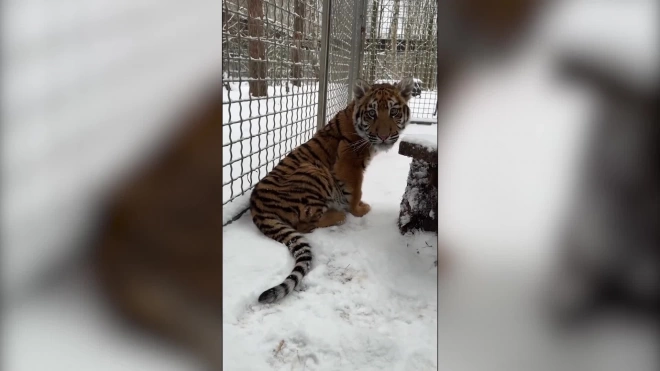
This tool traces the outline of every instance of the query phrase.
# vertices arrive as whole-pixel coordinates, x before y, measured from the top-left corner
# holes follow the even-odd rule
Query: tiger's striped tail
[[[309,271],[311,267],[312,258],[311,247],[303,235],[285,223],[278,219],[268,219],[264,220],[255,221],[256,226],[267,236],[286,245],[295,261],[295,265],[291,273],[282,283],[263,292],[257,300],[261,303],[273,303],[280,300],[289,294],[299,285],[303,278]]]

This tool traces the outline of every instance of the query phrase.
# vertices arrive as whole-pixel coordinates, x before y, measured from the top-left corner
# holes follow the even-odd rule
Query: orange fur
[[[295,262],[292,272],[282,283],[263,292],[258,299],[260,303],[273,303],[290,294],[300,283],[311,268],[312,255],[311,246],[302,234],[310,232],[314,229],[344,223],[346,210],[355,216],[362,217],[370,211],[370,206],[362,201],[362,184],[365,170],[376,150],[390,148],[398,140],[399,132],[405,128],[410,113],[407,103],[412,91],[412,79],[407,79],[398,85],[382,84],[369,86],[360,81],[355,88],[355,100],[345,109],[337,113],[333,119],[307,142],[292,151],[257,184],[251,195],[250,206],[254,224],[267,236],[287,246]]]
[[[355,149],[355,143],[363,139],[357,132],[354,126],[354,117],[356,106],[360,109],[365,109],[367,104],[373,100],[377,100],[377,118],[372,121],[368,129],[368,133],[377,137],[385,137],[397,134],[402,130],[391,116],[386,102],[393,99],[402,107],[407,108],[407,102],[410,96],[406,91],[402,91],[402,85],[379,84],[366,87],[364,83],[359,83],[355,90],[362,90],[355,93],[357,99],[347,107],[347,114],[340,117],[340,123],[346,132],[350,132],[350,142],[342,141],[339,146],[339,157],[333,169],[337,177],[345,183],[352,196],[350,202],[349,212],[354,216],[361,217],[367,214],[371,209],[370,205],[362,201],[362,185],[365,171],[376,152],[371,145],[359,146]]]

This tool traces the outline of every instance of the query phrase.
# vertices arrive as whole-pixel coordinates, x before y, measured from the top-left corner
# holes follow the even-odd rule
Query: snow
[[[433,232],[401,236],[396,226],[401,198],[405,189],[410,159],[398,154],[397,147],[375,157],[365,175],[363,199],[373,208],[363,219],[350,216],[344,225],[315,231],[309,236],[314,252],[313,270],[304,278],[301,289],[275,305],[260,305],[256,299],[262,291],[280,282],[292,269],[292,259],[284,246],[263,236],[246,215],[223,229],[224,302],[223,321],[225,368],[235,370],[378,370],[389,369],[412,370],[437,370],[437,269],[433,263],[436,257],[437,237]],[[437,126],[410,125],[407,131],[434,135]]]
[[[437,146],[437,135],[424,135],[408,134],[404,134],[401,139],[401,140],[419,145],[425,147],[429,152],[436,151],[438,147]]]
[[[399,82],[399,80],[384,79],[380,79],[375,81],[376,84],[395,84]],[[422,82],[422,80],[418,78],[413,78],[413,81],[416,83],[421,84]]]

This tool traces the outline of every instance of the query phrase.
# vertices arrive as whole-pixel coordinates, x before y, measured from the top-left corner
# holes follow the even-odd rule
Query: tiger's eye
[[[390,111],[390,115],[392,116],[396,116],[399,112],[399,109],[397,108],[392,108]]]
[[[373,110],[370,110],[368,111],[368,115],[371,117],[375,117],[376,115],[376,111],[372,109]]]

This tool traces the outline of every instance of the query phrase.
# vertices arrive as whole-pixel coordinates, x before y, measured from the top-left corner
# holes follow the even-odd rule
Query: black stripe
[[[319,139],[315,137],[314,137],[309,141],[313,141],[317,143],[317,144],[325,154],[329,161],[332,157],[329,152],[328,152],[324,146],[322,141]]]
[[[262,184],[269,185],[277,187],[281,186],[278,184],[273,182],[269,177],[266,177],[260,181]],[[262,190],[264,190],[263,188]]]
[[[294,267],[293,272],[297,272],[300,273],[303,277],[305,274],[305,268],[303,268],[303,267],[298,265]]]
[[[283,283],[279,286],[283,287],[284,293],[285,291],[285,296],[289,294],[290,292],[289,286],[284,283]]]
[[[297,204],[305,204],[311,206],[324,206],[327,204],[317,197],[314,197],[314,195],[307,194],[308,190],[301,190],[302,192],[295,193],[289,192],[288,194],[293,196],[289,198],[287,195],[274,192],[265,192],[258,196],[268,200],[275,201],[283,201],[292,203]],[[271,197],[278,197],[275,199]]]
[[[304,255],[297,258],[296,259],[296,263],[303,262],[308,262],[312,261],[312,256],[310,255]]]
[[[336,120],[336,122],[337,132],[340,139],[345,141],[350,142],[350,140],[346,137],[344,135],[341,130],[340,123],[339,125],[339,120]],[[353,118],[348,117],[351,119]]]
[[[286,179],[287,176],[288,178],[288,174],[278,174],[270,173],[268,176],[272,178],[281,184],[285,183]]]
[[[296,169],[290,165],[283,161],[278,165],[284,167],[292,171],[295,171]]]
[[[297,276],[292,274],[288,276],[287,279],[290,280],[294,281],[294,287],[296,287],[298,285],[299,281]]]
[[[314,149],[309,148],[310,146],[308,142],[307,142],[305,143],[304,143],[299,147],[301,151],[305,155],[313,157],[314,159],[320,163],[324,163],[323,162],[313,150]],[[303,149],[308,152],[310,153],[305,153],[303,150]]]
[[[314,186],[317,190],[319,189],[324,191],[328,193],[331,193],[331,189],[330,189],[328,184],[320,179],[321,178],[305,173],[298,173],[300,174],[295,174],[310,180],[317,183],[317,184],[312,183],[303,181],[301,179],[300,184],[305,184]]]
[[[276,174],[285,173],[285,171],[283,170],[281,165],[279,165],[275,167],[270,171],[271,174],[275,173]]]
[[[285,202],[300,203],[301,200],[297,199],[291,199],[283,195],[270,193],[264,193],[259,195],[260,199],[265,200],[276,202]]]
[[[287,242],[287,244],[291,245],[296,243],[300,238],[301,238],[303,237],[299,235],[292,238],[292,239]]]
[[[269,232],[275,232],[280,233],[278,232],[284,229],[291,229],[291,228],[285,225],[277,224],[275,225],[264,225],[264,229]]]
[[[278,215],[272,212],[263,210],[265,211],[261,211],[253,217],[253,220],[257,220],[261,222],[270,221],[280,222],[281,221]]]
[[[268,207],[274,209],[285,211],[290,213],[297,214],[299,213],[299,209],[289,206],[284,206],[279,203],[270,201],[262,200],[263,205]]]
[[[291,190],[293,192],[298,192],[303,193],[304,199],[306,196],[305,202],[312,200],[317,202],[321,202],[323,207],[325,204],[324,200],[325,198],[320,196],[322,195],[320,193],[317,188],[311,189],[306,188],[299,186],[304,183],[299,183],[298,186],[292,187]]]
[[[305,242],[303,242],[299,244],[290,248],[291,253],[292,255],[296,255],[299,251],[306,247],[308,248],[312,248]]]
[[[295,152],[291,152],[288,156],[291,160],[295,161],[298,164],[293,164],[295,165],[300,164],[298,163],[303,162],[299,157],[297,153],[294,151]]]
[[[287,231],[285,232],[293,233],[293,231],[290,227],[286,226],[282,226],[278,227],[274,227],[274,228],[270,230],[270,233],[274,235],[277,235],[281,233]]]
[[[263,209],[255,203],[256,204],[251,205],[251,208],[255,211],[260,214],[262,214],[266,213],[266,210]],[[268,218],[262,215],[256,215],[252,218],[262,220],[264,220]]]
[[[307,192],[321,196],[326,194],[327,190],[322,184],[315,184],[305,180],[299,179],[301,180],[297,180],[298,184],[297,183],[297,188],[303,189]],[[307,174],[298,174],[311,179],[315,179]]]

